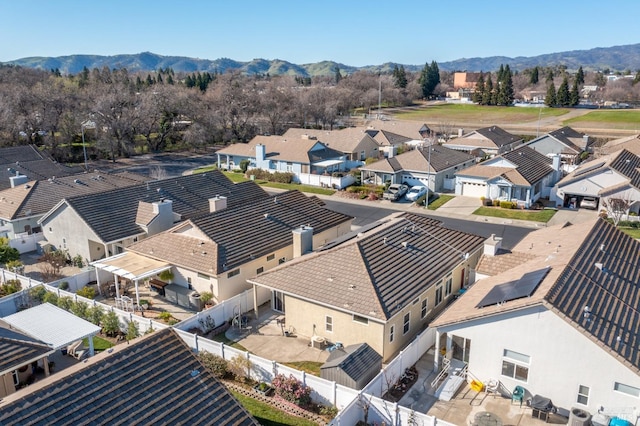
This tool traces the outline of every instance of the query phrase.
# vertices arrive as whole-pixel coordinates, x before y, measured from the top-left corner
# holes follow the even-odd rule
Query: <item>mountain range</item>
[[[388,62],[383,64],[359,67],[328,61],[300,65],[278,59],[257,59],[247,62],[242,62],[227,58],[221,58],[213,60],[174,56],[164,56],[148,52],[136,54],[126,54],[109,56],[89,55],[74,55],[55,57],[29,57],[7,62],[3,64],[43,69],[48,70],[57,69],[64,74],[76,74],[86,67],[90,69],[107,67],[112,68],[125,68],[131,72],[145,72],[157,70],[161,68],[171,68],[176,72],[218,72],[223,73],[230,70],[238,70],[244,74],[294,75],[307,77],[333,75],[337,66],[343,74],[363,70],[386,73],[391,72],[396,64]],[[437,63],[440,69],[446,71],[496,71],[501,64],[508,64],[512,70],[521,70],[538,66],[553,66],[564,65],[570,71],[575,71],[581,66],[586,70],[602,70],[607,69],[619,71],[640,69],[640,43],[637,44],[561,52],[528,57],[512,57],[497,56],[482,58],[464,58],[448,62]],[[413,72],[421,70],[425,64],[411,65],[403,64],[405,70]]]

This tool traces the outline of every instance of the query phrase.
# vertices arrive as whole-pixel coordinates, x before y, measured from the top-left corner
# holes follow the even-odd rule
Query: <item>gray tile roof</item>
[[[380,369],[382,361],[382,356],[378,353],[366,343],[351,345],[344,348],[335,350],[331,352],[326,362],[321,366],[321,370],[332,368],[339,368],[354,381],[357,382],[364,376],[370,374],[372,369]]]
[[[419,148],[398,155],[394,157],[381,160],[360,168],[361,170],[387,172],[396,172],[404,170],[408,171],[421,172],[433,171],[438,172],[448,169],[472,160],[474,157],[468,154],[441,146],[437,145],[433,145],[429,147]]]
[[[640,157],[625,149],[624,149],[610,162],[610,167],[616,171],[629,179],[629,183],[635,187],[640,189]]]
[[[477,129],[476,132],[490,140],[498,147],[509,144],[513,143],[522,139],[521,137],[512,134],[497,126],[484,127],[486,128]]]
[[[561,128],[554,131],[547,133],[554,138],[567,146],[576,153],[579,153],[587,149],[587,145],[584,139],[585,134],[579,132],[567,126]]]
[[[61,177],[50,178],[46,180],[32,181],[22,185],[0,191],[0,217],[6,220],[12,220],[24,217],[43,215],[63,199],[75,196],[93,194],[140,184],[148,180],[146,177],[129,172],[111,173],[93,172]]]
[[[148,182],[143,184],[100,193],[70,198],[66,200],[68,205],[75,210],[104,242],[116,241],[134,235],[140,234],[144,230],[136,223],[139,201],[150,203],[166,199],[172,201],[173,212],[179,214],[184,219],[209,212],[209,200],[217,195],[226,195],[229,208],[250,203],[269,196],[259,185],[249,181],[235,184],[218,171],[196,174]]]
[[[610,351],[636,372],[640,372],[640,278],[640,242],[625,234],[604,220],[598,220],[544,299],[566,320]],[[591,312],[589,316],[584,316],[584,309],[588,306]]]
[[[517,171],[525,180],[531,184],[535,184],[554,171],[552,167],[552,160],[546,156],[538,152],[527,146],[522,146],[514,150],[503,154],[502,153],[501,157],[513,163],[517,166]]]
[[[240,405],[219,381],[214,378],[172,329],[163,329],[143,338],[129,345],[117,345],[111,354],[105,353],[92,358],[85,364],[80,364],[78,370],[66,375],[62,372],[48,378],[47,384],[33,391],[37,384],[11,396],[0,403],[0,425],[15,425],[87,424],[96,425],[139,424],[239,425],[258,425],[257,421]]]
[[[36,147],[32,145],[24,145],[20,146],[0,148],[0,190],[9,188],[11,187],[9,177],[18,174],[27,176],[28,180],[45,180],[52,177],[61,177],[83,172],[82,168],[76,167],[72,168],[61,164],[52,159],[46,151],[41,151]]]
[[[18,331],[0,327],[0,376],[12,371],[21,366],[52,353],[53,349],[45,343]]]
[[[436,220],[420,215],[405,213],[387,220],[384,225],[375,228],[365,235],[352,239],[334,247],[295,259],[260,275],[250,281],[254,283],[341,310],[380,320],[388,320],[419,295],[438,282],[456,266],[462,262],[465,254],[474,252],[482,247],[484,239],[478,236],[448,229]]]
[[[210,241],[180,234],[180,229],[147,238],[129,247],[129,250],[183,267],[209,274],[218,274],[243,264],[252,259],[270,254],[275,251],[292,245],[292,231],[302,225],[313,226],[313,233],[317,234],[346,222],[351,221],[352,217],[325,208],[298,191],[290,191],[245,205],[199,216],[190,220],[190,224],[198,228]]]

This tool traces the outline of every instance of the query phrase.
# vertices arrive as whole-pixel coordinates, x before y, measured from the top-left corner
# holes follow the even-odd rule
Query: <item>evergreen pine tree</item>
[[[501,64],[499,69],[497,73],[496,81],[499,83],[503,81],[504,77],[504,66],[505,65]]]
[[[407,80],[406,72],[403,65],[401,65],[399,69],[397,81],[398,85],[398,87],[403,89],[407,87],[408,83],[408,78]]]
[[[485,90],[483,91],[482,98],[482,104],[485,105],[492,105],[493,87],[493,83],[491,74],[489,72],[485,85]]]
[[[167,79],[167,84],[172,85],[174,85],[174,82],[172,74],[168,74]]]
[[[538,83],[539,79],[539,69],[536,65],[531,72],[530,77],[530,84],[534,85]]]
[[[341,74],[340,70],[338,66],[336,66],[334,70],[335,78],[335,83],[337,84],[340,82],[343,77]]]
[[[545,99],[545,105],[551,107],[555,106],[556,104],[556,90],[553,82],[552,80],[548,87]]]
[[[576,77],[573,84],[569,94],[569,102],[570,106],[575,106],[579,104],[579,96],[578,81]]]
[[[632,85],[634,85],[640,82],[640,70],[638,70],[633,80]]]
[[[576,78],[577,85],[583,85],[584,83],[584,74],[582,66],[580,66],[578,70],[575,78]]]
[[[554,77],[554,74],[552,69],[550,68],[547,73],[546,80],[547,83],[552,82]]]
[[[439,69],[437,63],[433,60],[431,64],[426,63],[420,75],[419,82],[422,89],[423,97],[428,98],[433,94],[436,87],[440,82]]]
[[[482,104],[482,99],[485,88],[484,78],[482,72],[480,72],[474,91],[472,95],[472,101],[479,104]]]
[[[556,104],[559,106],[569,106],[570,102],[569,97],[569,90],[567,77],[565,75],[562,82],[557,91],[556,98]]]
[[[512,74],[509,65],[506,65],[503,71],[503,77],[500,86],[500,100],[499,104],[502,105],[508,106],[512,104],[514,100],[514,91],[513,87]]]

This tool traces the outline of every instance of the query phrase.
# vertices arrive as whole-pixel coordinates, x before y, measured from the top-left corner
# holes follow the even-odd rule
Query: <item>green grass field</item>
[[[93,339],[94,349],[96,352],[100,352],[108,349],[114,346],[112,343],[107,340],[104,339],[94,335]],[[89,343],[88,338],[84,338],[86,339],[83,339],[83,343],[84,347],[88,348],[89,347]]]
[[[269,405],[234,391],[230,390],[233,395],[240,403],[261,425],[268,426],[300,425],[303,426],[317,426],[317,424],[311,421],[298,417],[289,415],[281,411],[276,409]]]
[[[509,219],[533,221],[547,223],[555,214],[557,210],[537,210],[533,211],[529,210],[507,209],[496,207],[480,207],[472,213],[476,215],[495,217]]]
[[[556,116],[562,116],[570,110],[563,108],[543,108],[541,114],[538,108],[505,107],[472,105],[450,104],[429,106],[421,109],[394,114],[398,119],[419,120],[423,120],[431,122],[453,122],[457,121],[468,122],[479,122],[494,123],[507,122],[514,123],[533,122],[539,119],[540,113],[543,117]]]
[[[640,239],[640,229],[636,228],[625,228],[619,227],[618,229],[623,232],[632,237],[636,239]]]
[[[581,116],[576,117],[563,121],[563,124],[568,125],[576,125],[589,124],[595,127],[614,127],[619,128],[624,127],[630,129],[636,129],[640,128],[640,111],[636,110],[596,110]]]

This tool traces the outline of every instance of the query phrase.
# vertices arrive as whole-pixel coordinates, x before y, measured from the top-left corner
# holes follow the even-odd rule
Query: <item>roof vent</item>
[[[386,246],[387,242],[387,237],[384,237],[383,240],[383,244],[385,244]]]
[[[268,219],[269,218],[269,214],[268,213],[264,213],[264,215],[263,215],[265,219]]]
[[[408,246],[408,242],[404,241],[400,244],[402,244],[403,248],[407,248]]]
[[[353,284],[350,284],[348,288],[351,290],[355,289],[357,287]]]

